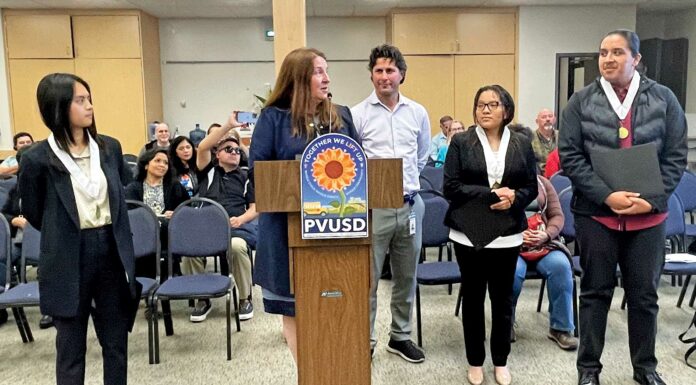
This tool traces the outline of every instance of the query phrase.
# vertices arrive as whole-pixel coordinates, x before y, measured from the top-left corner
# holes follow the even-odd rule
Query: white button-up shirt
[[[358,104],[351,108],[354,123],[362,146],[368,158],[401,158],[403,162],[403,190],[405,195],[420,190],[419,175],[426,163],[429,155],[430,137],[430,126],[429,119],[426,109],[421,105],[399,93],[399,100],[393,112],[379,100],[374,90],[371,95]]]

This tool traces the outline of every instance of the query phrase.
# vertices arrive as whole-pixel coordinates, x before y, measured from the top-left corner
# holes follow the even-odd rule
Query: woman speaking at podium
[[[298,48],[289,53],[283,61],[275,87],[260,115],[253,133],[250,151],[250,179],[253,184],[253,161],[294,160],[301,155],[308,143],[318,136],[328,133],[341,133],[358,140],[350,111],[347,107],[333,104],[329,90],[330,79],[325,55],[314,48]],[[261,213],[259,217],[258,236],[254,279],[263,289],[264,310],[269,313],[283,315],[283,334],[296,362],[297,350],[295,312],[295,301],[290,291],[290,278],[287,227],[287,215],[282,213]]]

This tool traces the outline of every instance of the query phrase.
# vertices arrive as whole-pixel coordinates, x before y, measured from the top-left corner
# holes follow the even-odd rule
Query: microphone
[[[332,120],[331,122],[332,116],[332,94],[330,91],[327,95],[328,100],[329,104],[329,132],[332,132]]]

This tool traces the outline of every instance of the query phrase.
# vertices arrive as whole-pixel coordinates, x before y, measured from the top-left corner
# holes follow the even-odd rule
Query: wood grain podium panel
[[[369,385],[371,381],[371,368],[369,334],[369,290],[371,269],[369,245],[334,247],[329,240],[325,247],[300,248],[293,249],[294,280],[295,286],[298,353],[298,385]]]
[[[300,212],[300,161],[258,161],[254,163],[254,171],[256,206],[257,212]],[[399,208],[403,206],[403,183],[401,159],[368,159],[368,182],[369,208]]]

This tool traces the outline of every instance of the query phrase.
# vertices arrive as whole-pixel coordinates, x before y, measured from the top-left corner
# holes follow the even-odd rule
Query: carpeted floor
[[[161,365],[149,365],[147,351],[147,323],[141,313],[130,337],[129,352],[129,384],[296,384],[295,366],[280,334],[280,318],[263,313],[259,287],[254,287],[255,318],[242,323],[242,332],[232,334],[233,360],[225,361],[225,342],[224,301],[214,301],[215,307],[205,322],[197,324],[189,323],[187,302],[173,302],[175,336],[165,338],[161,322]],[[372,381],[373,385],[438,384],[466,384],[466,368],[461,321],[453,315],[456,295],[447,295],[446,287],[422,287],[425,363],[412,365],[385,350],[389,327],[388,304],[390,281],[381,281],[379,295],[381,301],[376,326],[380,339],[372,367]],[[564,352],[547,338],[548,316],[546,310],[536,314],[536,303],[540,281],[528,281],[523,290],[517,312],[517,342],[513,344],[509,362],[514,385],[576,384],[575,352]],[[34,343],[22,344],[12,315],[7,324],[0,327],[0,384],[53,384],[54,380],[54,329],[40,330],[38,308],[26,309],[35,339]],[[669,278],[664,278],[660,290],[660,308],[657,356],[660,362],[658,370],[669,385],[696,385],[696,371],[687,367],[682,360],[687,347],[678,341],[677,335],[685,329],[694,312],[693,308],[675,306],[680,288],[670,286]],[[626,312],[619,308],[622,290],[617,288],[610,314],[603,362],[602,385],[633,384],[627,343]],[[87,384],[102,384],[100,349],[94,332],[91,328],[88,337]],[[494,384],[491,365],[488,359],[485,384]]]

